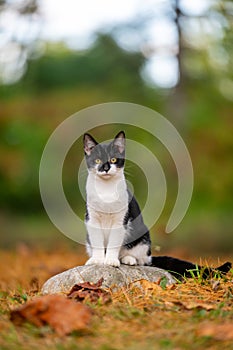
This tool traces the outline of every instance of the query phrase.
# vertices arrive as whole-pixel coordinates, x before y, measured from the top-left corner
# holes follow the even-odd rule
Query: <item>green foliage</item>
[[[128,101],[150,107],[165,115],[177,128],[186,143],[190,153],[194,168],[195,184],[191,205],[183,225],[179,230],[178,244],[183,243],[199,250],[202,246],[211,251],[221,249],[232,250],[232,222],[231,213],[232,207],[233,177],[232,154],[233,150],[232,125],[232,102],[222,90],[222,79],[230,79],[233,73],[230,69],[228,78],[202,51],[190,48],[183,52],[182,59],[184,68],[182,82],[176,89],[165,91],[149,87],[142,77],[141,71],[147,60],[141,52],[132,52],[122,49],[110,34],[98,34],[95,42],[89,49],[82,51],[72,51],[63,44],[49,45],[44,55],[38,59],[29,61],[27,72],[23,79],[13,86],[0,86],[0,153],[1,157],[0,172],[0,205],[4,211],[26,214],[32,213],[40,215],[43,211],[38,184],[38,174],[40,159],[47,139],[59,123],[72,114],[83,108],[100,103],[114,101]],[[143,142],[158,158],[165,172],[168,185],[167,202],[158,225],[152,233],[157,233],[167,220],[175,201],[177,188],[176,171],[169,156],[159,143],[149,133],[127,126],[126,130],[127,136]],[[79,192],[74,190],[77,186],[77,168],[82,158],[82,145],[79,139],[67,156],[64,173],[64,189],[70,203],[83,215],[84,202]],[[126,168],[127,176],[133,184],[137,198],[142,207],[146,200],[147,186],[145,179],[138,169],[129,162]],[[115,134],[120,126],[112,125],[108,127],[97,128],[95,132],[97,139]],[[230,52],[229,39],[232,35],[226,28],[220,45]],[[169,246],[171,239],[163,234],[163,228],[161,234],[156,236],[156,244]],[[198,75],[193,74],[195,63],[200,69]]]
[[[47,137],[47,133],[41,126],[31,122],[19,119],[20,120],[5,121],[0,130],[1,140],[0,144],[2,153],[2,165],[0,169],[0,194],[0,206],[23,212],[41,210],[41,204],[39,198],[38,178],[39,170],[39,163],[45,141]]]
[[[42,91],[44,92],[53,89],[62,89],[74,87],[86,87],[90,88],[108,86],[114,91],[119,92],[133,89],[134,92],[140,90],[140,86],[143,85],[139,72],[145,60],[142,54],[138,52],[133,53],[125,51],[119,47],[111,36],[102,34],[97,37],[96,43],[91,48],[86,51],[76,52],[64,48],[61,52],[55,52],[48,50],[48,52],[37,61],[30,61],[28,71],[21,84],[33,89],[38,92]],[[136,85],[138,89],[132,87]]]

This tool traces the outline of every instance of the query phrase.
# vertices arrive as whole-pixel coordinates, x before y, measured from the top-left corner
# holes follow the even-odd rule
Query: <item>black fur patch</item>
[[[151,243],[149,231],[147,227],[144,223],[140,208],[135,198],[131,193],[128,189],[129,201],[128,210],[125,216],[124,221],[123,223],[128,232],[126,240],[123,245],[128,249],[130,249],[137,245],[141,243],[143,244],[147,244],[148,246],[148,256],[151,255],[151,248],[150,250]]]

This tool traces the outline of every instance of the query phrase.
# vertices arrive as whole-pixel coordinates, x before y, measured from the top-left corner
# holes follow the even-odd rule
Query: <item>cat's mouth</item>
[[[100,175],[103,177],[111,177],[112,175],[108,173],[104,173]]]
[[[98,173],[98,174],[100,177],[108,179],[108,178],[112,177],[112,174],[106,173]]]

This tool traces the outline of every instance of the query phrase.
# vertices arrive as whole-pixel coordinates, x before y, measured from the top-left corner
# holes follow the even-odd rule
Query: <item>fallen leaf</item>
[[[80,301],[87,300],[94,303],[98,301],[100,299],[103,304],[107,303],[111,301],[111,297],[110,293],[101,288],[101,286],[103,282],[103,278],[101,278],[97,283],[83,282],[84,283],[75,284],[72,288],[67,294],[68,298],[73,299]]]
[[[63,336],[77,330],[85,330],[90,322],[91,314],[91,310],[86,306],[80,303],[77,303],[72,300],[67,299],[65,296],[59,295],[48,295],[46,296],[39,297],[26,303],[17,309],[11,311],[10,319],[14,324],[19,325],[27,321],[38,327],[42,327],[44,325],[49,325],[53,328],[55,332],[61,336]]]
[[[151,282],[145,279],[141,279],[141,280],[136,281],[131,284],[134,285],[138,285],[144,289],[145,290],[152,291],[156,291],[161,292],[162,290],[161,286],[159,285],[158,281],[156,282]]]
[[[208,311],[211,310],[216,309],[216,305],[212,304],[205,303],[201,301],[196,301],[198,302],[192,301],[188,302],[178,301],[174,301],[174,304],[183,306],[184,308],[188,310],[197,309],[204,309]]]
[[[232,323],[218,324],[209,323],[207,324],[200,325],[199,330],[198,328],[197,335],[200,336],[208,336],[213,338],[217,340],[225,340],[225,341],[229,340],[233,340],[233,325]]]
[[[154,282],[149,281],[145,279],[142,279],[132,283],[134,286],[136,283],[138,284],[145,290],[156,292],[158,293],[163,291],[161,284],[162,279],[160,278],[158,281]],[[176,285],[174,284],[170,284],[172,285],[167,285],[166,288],[168,290],[172,290],[176,288]]]
[[[75,285],[77,286],[81,286],[79,287],[88,289],[93,290],[99,290],[102,285],[103,281],[104,281],[103,276],[100,280],[95,283],[87,282],[89,281],[77,284]]]
[[[167,285],[166,289],[168,290],[172,290],[176,289],[176,284],[169,284],[171,285]]]
[[[165,301],[164,304],[167,308],[173,308],[175,304],[169,301]]]

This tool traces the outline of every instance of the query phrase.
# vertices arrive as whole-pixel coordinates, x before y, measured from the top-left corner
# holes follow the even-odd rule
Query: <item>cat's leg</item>
[[[89,248],[89,253],[91,253],[91,257],[87,260],[86,265],[99,264],[104,264],[105,259],[105,255],[104,238],[103,233],[100,227],[97,227],[97,225],[92,225],[91,222],[86,222],[86,226],[88,233],[88,239],[89,243],[90,250]]]
[[[124,240],[125,234],[125,230],[123,226],[119,226],[121,227],[116,227],[111,229],[109,235],[108,239],[108,243],[106,252],[105,261],[104,263],[111,266],[118,267],[120,266],[119,253],[121,249]]]

